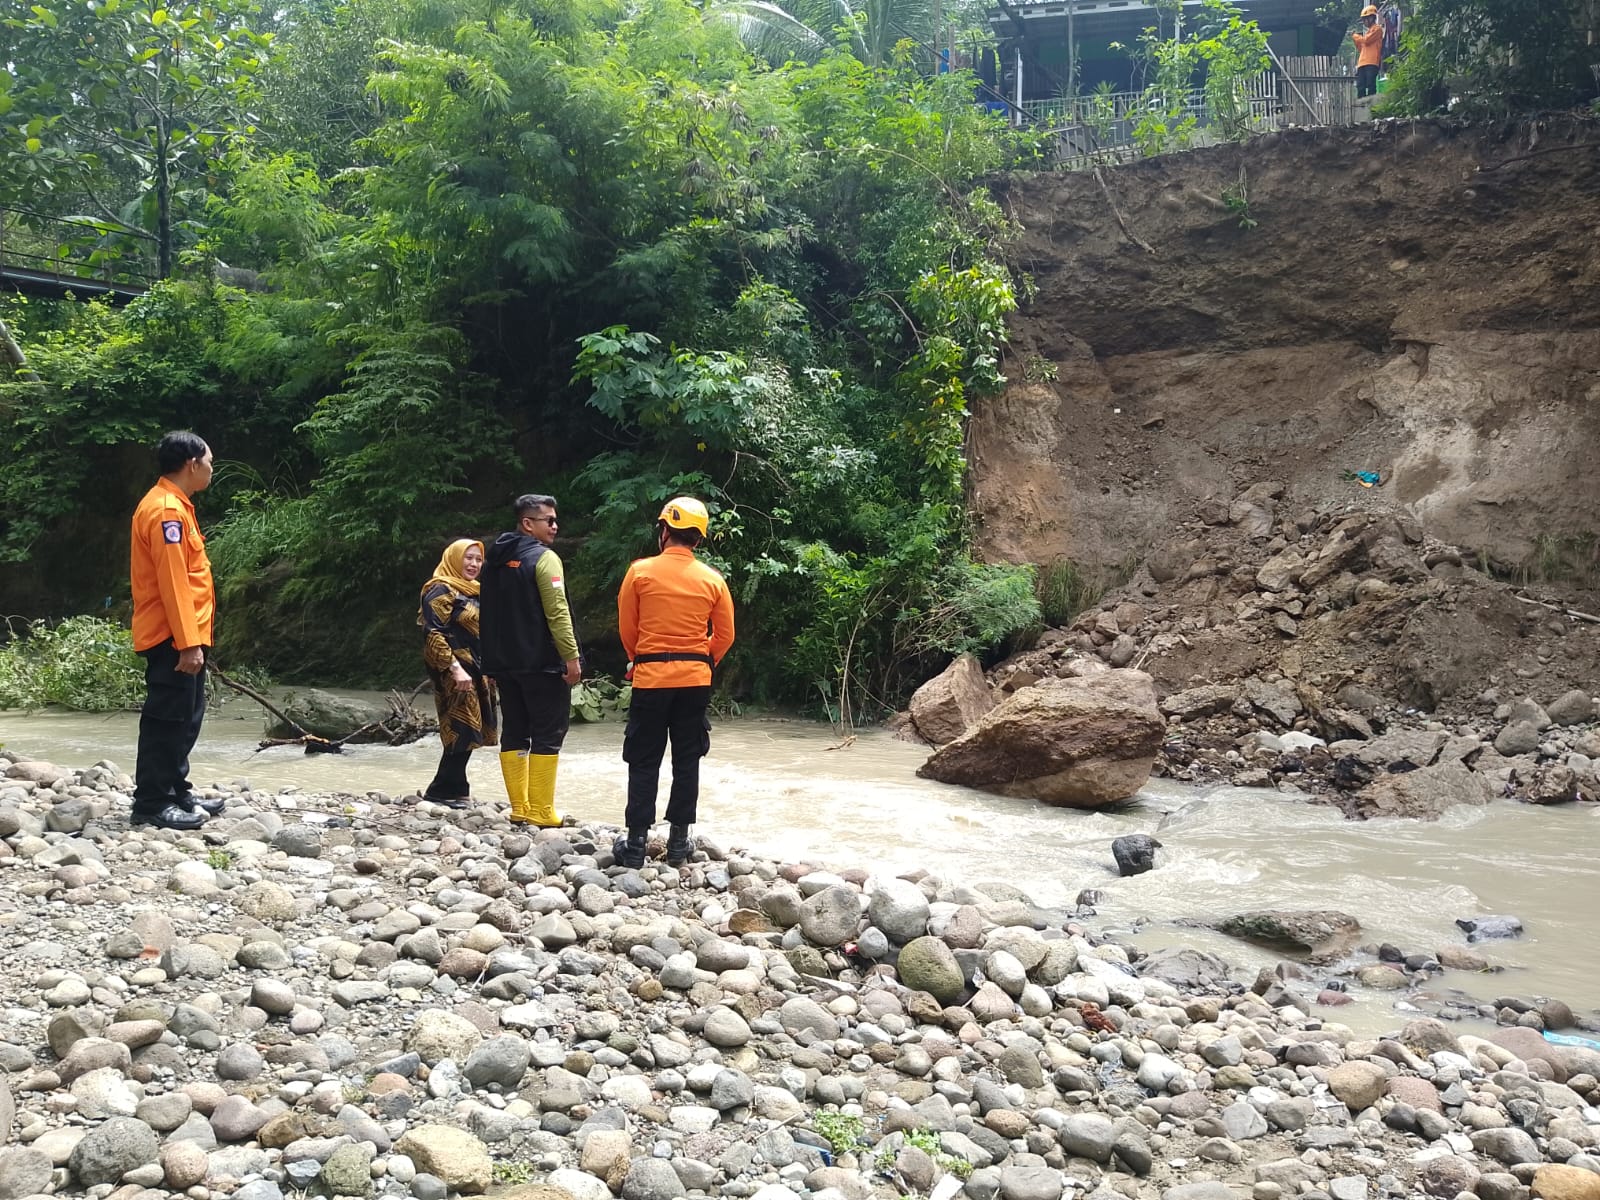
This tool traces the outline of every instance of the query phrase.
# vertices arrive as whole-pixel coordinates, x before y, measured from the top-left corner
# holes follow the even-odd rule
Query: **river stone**
[[[1501,756],[1510,757],[1537,753],[1541,740],[1539,729],[1528,721],[1512,721],[1505,726],[1494,739],[1494,748]]]
[[[1332,1094],[1354,1113],[1370,1107],[1383,1095],[1389,1077],[1383,1068],[1374,1063],[1359,1061],[1341,1063],[1328,1072],[1327,1083]]]
[[[964,988],[964,975],[951,949],[939,938],[924,936],[915,939],[903,948],[897,963],[897,971],[901,982],[908,988],[929,993],[943,1004],[955,1004]]]
[[[50,1184],[54,1165],[49,1155],[31,1147],[17,1146],[0,1149],[0,1200],[19,1200],[23,1197],[44,1193]],[[9,1124],[5,1130],[9,1135]]]
[[[319,1177],[331,1196],[370,1196],[373,1192],[371,1169],[373,1150],[369,1144],[345,1144],[336,1148],[322,1167]]]
[[[168,1188],[175,1191],[185,1190],[202,1182],[209,1168],[209,1159],[205,1148],[192,1141],[174,1141],[162,1146],[160,1153],[160,1162]]]
[[[1531,1188],[1531,1193],[1535,1200],[1600,1200],[1600,1174],[1578,1167],[1552,1164],[1541,1166],[1534,1172]]]
[[[683,1194],[684,1189],[670,1162],[663,1159],[648,1157],[631,1159],[622,1182],[620,1193],[623,1200],[675,1200]]]
[[[219,1079],[240,1082],[249,1082],[259,1077],[265,1068],[265,1060],[252,1044],[244,1043],[232,1043],[221,1050],[216,1059],[215,1071]]]
[[[1226,1136],[1233,1141],[1238,1142],[1265,1136],[1269,1130],[1267,1119],[1247,1100],[1239,1100],[1223,1109],[1220,1118]]]
[[[937,751],[918,771],[919,776],[1008,795],[1035,798],[1053,805],[1093,809],[1118,804],[1132,796],[1147,781],[1165,736],[1165,723],[1156,704],[1153,682],[1145,672],[1114,669],[1082,678],[1053,680],[1043,686],[1024,688],[1003,701],[960,738]]]
[[[322,832],[315,826],[301,823],[286,826],[274,835],[271,842],[272,847],[283,852],[289,856],[315,859],[321,856],[323,848]]]
[[[1060,1200],[1064,1189],[1063,1173],[1052,1168],[1041,1166],[1010,1165],[1002,1168],[1000,1174],[999,1193],[1003,1200]]]
[[[919,886],[911,881],[895,878],[880,881],[872,895],[868,912],[869,920],[895,943],[904,944],[926,934],[930,912],[930,904]]]
[[[258,881],[247,886],[240,895],[237,902],[240,911],[265,925],[274,926],[292,921],[298,912],[294,895],[283,886],[267,881]]]
[[[269,1118],[270,1114],[258,1108],[244,1095],[231,1095],[220,1101],[210,1115],[209,1124],[219,1142],[241,1142],[250,1139]]]
[[[1494,789],[1486,779],[1458,761],[1449,761],[1397,774],[1383,773],[1355,794],[1351,802],[1352,815],[1363,819],[1394,816],[1426,820],[1436,819],[1449,809],[1459,805],[1485,805],[1494,798]]]
[[[347,738],[358,730],[381,721],[390,715],[388,707],[374,702],[337,696],[319,689],[310,688],[289,696],[280,707],[285,715],[301,728],[295,729],[283,721],[268,722],[265,735],[270,738],[294,738],[303,731],[328,740],[336,741]],[[350,739],[354,742],[384,738],[381,732]]]
[[[752,1104],[754,1097],[754,1085],[752,1080],[741,1071],[726,1068],[719,1071],[713,1080],[708,1099],[709,1105],[719,1111],[723,1111]]]
[[[1469,1136],[1474,1150],[1478,1153],[1494,1159],[1508,1166],[1514,1166],[1525,1163],[1539,1163],[1543,1159],[1532,1136],[1524,1130],[1515,1128],[1490,1128],[1470,1132]]]
[[[731,1008],[719,1007],[711,1011],[706,1020],[703,1031],[706,1041],[717,1047],[732,1048],[745,1045],[751,1039],[752,1031],[744,1018]]]
[[[492,1164],[486,1145],[476,1137],[462,1130],[440,1125],[424,1125],[410,1130],[395,1143],[395,1151],[412,1159],[419,1170],[439,1177],[450,1189],[474,1195],[486,1191],[492,1180]]]
[[[15,1104],[9,1083],[2,1073],[0,1076],[0,1147],[6,1146],[10,1140],[12,1127],[15,1116]]]
[[[417,1015],[404,1041],[405,1048],[418,1054],[422,1061],[431,1067],[440,1061],[447,1058],[460,1062],[466,1060],[482,1039],[482,1035],[476,1026],[464,1017],[443,1009],[428,1009]]]
[[[1549,719],[1556,724],[1562,726],[1572,726],[1586,724],[1596,719],[1596,709],[1594,701],[1588,693],[1580,689],[1573,689],[1563,694],[1545,710]]]
[[[978,659],[964,653],[939,675],[923,683],[912,696],[908,706],[911,723],[921,737],[934,746],[941,746],[957,739],[995,706],[995,699]]]
[[[471,1051],[461,1071],[474,1088],[483,1088],[496,1083],[504,1090],[513,1090],[520,1085],[530,1063],[531,1049],[528,1042],[514,1035],[501,1035],[483,1042]]]
[[[154,1131],[139,1121],[130,1117],[114,1117],[87,1132],[72,1150],[68,1166],[80,1185],[86,1187],[119,1183],[126,1173],[144,1165],[158,1162],[159,1143]]]
[[[813,1000],[803,996],[793,996],[778,1009],[777,1018],[784,1031],[794,1036],[803,1030],[808,1030],[820,1039],[831,1040],[839,1037],[840,1029],[837,1019]]]
[[[801,931],[808,940],[819,946],[836,946],[850,939],[856,934],[860,921],[860,906],[858,894],[854,889],[843,885],[827,887],[801,902],[798,923]]]
[[[1341,957],[1359,942],[1361,930],[1360,922],[1351,915],[1332,910],[1298,911],[1261,910],[1239,914],[1224,920],[1215,926],[1220,932],[1246,940],[1280,946],[1285,945],[1303,947],[1308,953],[1308,961],[1315,963],[1329,962]]]
[[[1097,1113],[1078,1113],[1067,1117],[1062,1123],[1058,1132],[1058,1139],[1063,1150],[1069,1155],[1103,1163],[1110,1159],[1116,1139],[1116,1128],[1110,1118]]]
[[[124,1074],[131,1068],[131,1052],[126,1045],[98,1037],[86,1037],[74,1042],[69,1051],[55,1069],[62,1082],[69,1084],[82,1075],[98,1070],[111,1069]]]
[[[1153,869],[1156,850],[1161,847],[1161,843],[1149,835],[1138,834],[1121,836],[1113,840],[1111,848],[1120,875],[1125,877],[1144,873]]]

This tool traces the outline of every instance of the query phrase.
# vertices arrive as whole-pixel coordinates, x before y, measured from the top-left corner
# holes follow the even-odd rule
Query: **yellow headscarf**
[[[425,595],[429,588],[442,583],[459,593],[472,596],[479,595],[479,582],[475,579],[467,579],[464,573],[464,559],[468,548],[477,547],[482,554],[484,549],[483,542],[472,539],[458,539],[446,547],[438,564],[421,591]],[[418,624],[422,624],[422,614],[419,607]]]

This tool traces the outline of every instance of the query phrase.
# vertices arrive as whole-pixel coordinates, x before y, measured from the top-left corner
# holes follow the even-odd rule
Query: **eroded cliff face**
[[[1268,478],[1285,484],[1284,511],[1334,514],[1366,507],[1408,512],[1434,537],[1506,568],[1529,562],[1553,543],[1591,546],[1600,521],[1600,125],[1568,116],[1484,128],[1425,122],[1287,133],[1104,172],[1105,186],[1088,174],[1016,178],[1000,197],[1025,230],[1016,259],[1038,290],[1013,321],[1006,393],[983,402],[972,421],[970,491],[981,551],[996,559],[1133,565],[1172,552],[1181,526],[1207,504],[1225,503]],[[1384,486],[1365,492],[1341,473],[1380,470]],[[1244,195],[1247,214],[1223,200]]]

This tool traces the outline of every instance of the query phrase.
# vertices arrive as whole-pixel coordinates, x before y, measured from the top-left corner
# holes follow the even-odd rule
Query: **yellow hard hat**
[[[673,529],[696,529],[703,537],[708,536],[708,511],[703,503],[697,499],[684,496],[669,500],[664,506],[657,519]]]
[[[1378,16],[1378,9],[1376,5],[1369,4],[1362,9],[1360,16],[1363,18],[1370,16],[1374,17]]]

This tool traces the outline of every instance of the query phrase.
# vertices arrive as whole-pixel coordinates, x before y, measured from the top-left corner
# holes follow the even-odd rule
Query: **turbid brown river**
[[[1247,969],[1275,960],[1266,952],[1174,921],[1260,908],[1333,908],[1357,915],[1371,937],[1417,953],[1464,941],[1454,918],[1494,913],[1514,913],[1527,927],[1522,939],[1482,946],[1508,969],[1495,975],[1444,974],[1434,983],[1487,1000],[1502,995],[1555,997],[1592,1016],[1600,1003],[1600,808],[1535,808],[1509,802],[1454,811],[1438,823],[1346,822],[1333,809],[1277,792],[1225,787],[1207,790],[1155,781],[1130,805],[1113,813],[1080,813],[919,780],[914,773],[925,752],[874,731],[863,732],[848,749],[830,750],[836,739],[826,725],[747,718],[719,723],[703,773],[700,830],[727,846],[746,846],[776,857],[897,871],[919,867],[973,883],[997,879],[1016,885],[1045,907],[1068,907],[1084,887],[1104,892],[1096,923],[1145,947],[1189,943]],[[198,783],[248,781],[257,788],[404,794],[426,783],[437,755],[436,740],[401,748],[357,747],[340,756],[306,756],[294,747],[255,752],[261,729],[260,711],[241,702],[209,715],[191,770]],[[133,767],[136,715],[0,713],[0,741],[11,749],[74,767],[109,758],[127,771]],[[626,769],[620,759],[621,723],[573,727],[560,766],[559,803],[581,818],[620,822]],[[1371,1034],[1407,1020],[1394,994],[1357,993],[1358,1003],[1326,1014]],[[1151,832],[1163,843],[1156,871],[1118,879],[1109,847],[1114,836]],[[470,769],[475,793],[502,797],[494,754],[478,753]]]

